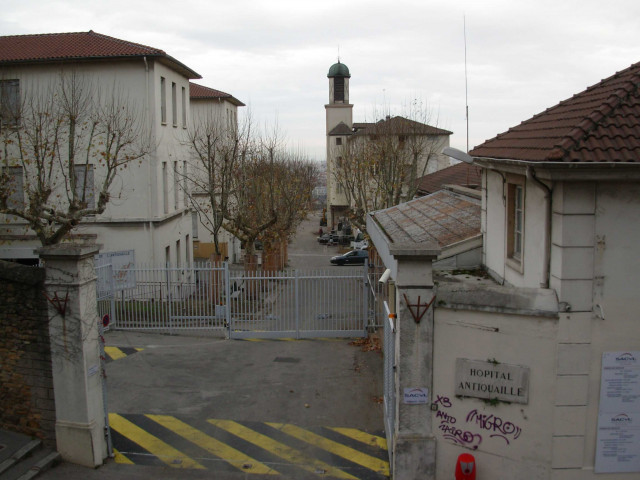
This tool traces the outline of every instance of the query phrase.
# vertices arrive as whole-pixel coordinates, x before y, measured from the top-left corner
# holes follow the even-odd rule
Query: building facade
[[[478,276],[470,272],[439,276],[432,263],[444,246],[433,242],[414,242],[411,224],[394,230],[375,212],[368,216],[372,240],[393,276],[397,317],[396,429],[393,434],[395,473],[414,479],[412,465],[420,465],[429,473],[426,478],[452,478],[460,454],[473,454],[478,478],[580,479],[632,479],[640,474],[640,438],[635,423],[639,414],[640,328],[635,320],[640,309],[635,286],[640,280],[635,247],[640,239],[640,64],[635,64],[471,150],[474,164],[482,167],[482,203],[483,267]],[[401,399],[404,387],[425,387],[430,399],[422,405],[408,405]],[[425,311],[421,322],[416,321],[416,311]]]
[[[200,78],[197,73],[161,50],[89,31],[90,32],[0,37],[0,65],[4,90],[13,83],[13,102],[29,101],[37,92],[52,91],[63,76],[79,79],[95,94],[108,99],[110,95],[119,95],[132,107],[138,124],[139,139],[148,145],[146,155],[118,170],[108,193],[110,199],[103,213],[85,217],[65,240],[89,240],[102,244],[102,252],[135,251],[135,262],[180,265],[192,259],[192,220],[183,186],[184,173],[189,160],[185,144],[190,113],[189,80]],[[0,258],[32,260],[37,256],[32,250],[39,242],[24,222],[4,216],[2,223]],[[27,189],[27,173],[13,142],[8,145],[2,168],[13,168],[12,175]],[[104,174],[99,157],[81,161],[88,164],[92,174],[86,187],[87,195],[98,198],[100,181]],[[28,191],[15,201],[28,202]]]

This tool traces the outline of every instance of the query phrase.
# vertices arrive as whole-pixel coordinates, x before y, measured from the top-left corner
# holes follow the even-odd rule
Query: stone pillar
[[[433,376],[433,303],[434,295],[432,273],[432,260],[436,258],[439,250],[414,250],[390,251],[397,261],[396,294],[397,329],[396,342],[396,418],[393,444],[392,469],[394,480],[435,479],[436,465],[435,449],[436,441],[432,431],[431,411]],[[427,389],[427,396],[424,398],[420,389]],[[412,395],[405,399],[405,392]]]
[[[84,245],[63,244],[41,248],[38,252],[45,265],[46,273],[45,288],[48,301],[49,327],[51,342],[53,381],[56,411],[56,436],[57,448],[64,460],[88,467],[94,467],[102,464],[107,455],[105,431],[103,395],[100,368],[98,333],[98,320],[96,296],[96,278],[94,266],[94,256],[100,250],[98,245]]]

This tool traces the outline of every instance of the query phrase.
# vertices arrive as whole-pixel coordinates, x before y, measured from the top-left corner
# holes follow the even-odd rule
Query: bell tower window
[[[334,77],[334,102],[344,102],[345,96],[345,82],[344,77]]]

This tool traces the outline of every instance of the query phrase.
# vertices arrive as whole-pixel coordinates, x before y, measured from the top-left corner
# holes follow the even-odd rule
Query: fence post
[[[51,342],[52,368],[56,415],[56,434],[57,448],[64,460],[89,467],[100,466],[107,455],[105,432],[103,393],[100,371],[100,353],[98,341],[98,319],[94,255],[100,250],[98,245],[61,244],[38,249],[39,256],[45,262],[46,274],[45,288],[48,301],[49,328]]]
[[[299,297],[300,293],[299,286],[298,270],[296,269],[294,272],[294,281],[295,303],[295,313],[296,335],[296,339],[300,339],[300,304]]]
[[[225,314],[227,326],[227,339],[231,338],[231,330],[232,326],[231,324],[232,320],[231,313],[231,290],[230,281],[229,262],[223,262],[224,271],[225,293]]]
[[[369,289],[368,272],[369,267],[368,265],[368,261],[365,261],[363,268],[363,317],[364,315],[363,324],[363,330],[366,337],[369,325],[369,301],[368,303],[370,293]]]

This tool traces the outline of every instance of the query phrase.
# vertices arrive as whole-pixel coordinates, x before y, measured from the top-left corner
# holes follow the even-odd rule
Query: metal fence
[[[384,358],[384,419],[390,465],[393,465],[392,458],[392,445],[395,426],[395,407],[396,403],[395,376],[395,348],[396,334],[395,315],[391,315],[387,302],[383,302],[387,317],[384,323],[384,344],[383,348]]]
[[[229,283],[232,290],[229,294],[230,302],[230,338],[272,338],[283,337],[294,338],[366,336],[369,308],[368,281],[366,268],[345,267],[328,271],[315,270],[311,271],[295,270],[276,272],[231,272]]]
[[[325,271],[248,272],[242,270],[231,270],[228,264],[195,263],[186,268],[131,265],[124,271],[116,271],[109,265],[96,266],[99,310],[101,315],[109,313],[112,328],[123,329],[171,331],[189,329],[212,330],[226,330],[231,338],[282,338],[366,336],[367,328],[373,325],[370,308],[371,298],[367,268],[347,267]]]
[[[222,329],[226,326],[225,311],[221,304],[224,281],[225,267],[209,264],[195,264],[185,267],[163,267],[140,265],[128,268],[126,272],[118,271],[101,266],[96,267],[98,286],[99,312],[110,310],[112,328],[144,330],[148,329],[168,331],[186,329]]]

